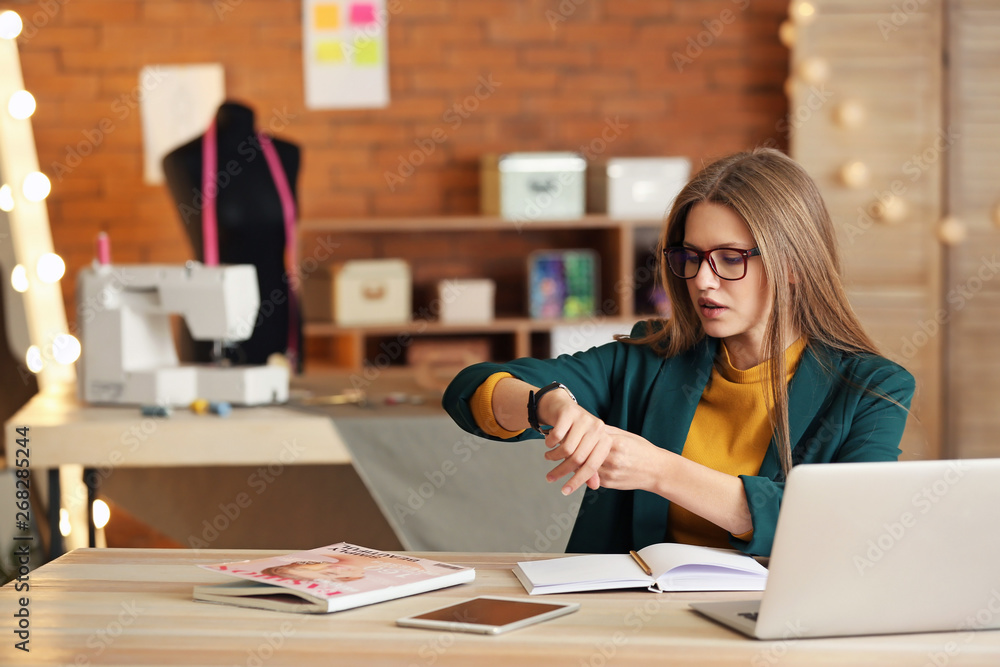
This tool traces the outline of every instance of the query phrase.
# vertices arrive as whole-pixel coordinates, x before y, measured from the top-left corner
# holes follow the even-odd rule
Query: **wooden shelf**
[[[414,314],[425,312],[422,306],[434,298],[436,284],[445,279],[477,277],[492,279],[498,284],[496,310],[501,313],[528,313],[527,257],[535,250],[586,248],[595,251],[600,259],[598,311],[593,316],[574,319],[535,319],[525,316],[501,316],[489,322],[451,324],[429,319],[416,319],[407,323],[367,326],[340,326],[330,322],[306,321],[303,332],[311,341],[308,351],[342,366],[358,368],[365,363],[377,339],[475,336],[488,338],[499,356],[530,356],[548,347],[548,333],[555,327],[593,323],[630,325],[643,316],[636,314],[637,256],[636,231],[658,231],[663,223],[658,220],[618,220],[597,214],[577,219],[516,221],[490,216],[452,216],[405,218],[340,218],[303,220],[299,225],[300,258],[323,254],[327,263],[356,259],[403,258],[410,264],[413,277]],[[336,244],[337,256],[325,251]],[[328,344],[316,339],[328,339]]]
[[[637,318],[629,317],[595,316],[572,319],[498,318],[489,322],[475,323],[446,323],[424,320],[415,320],[407,323],[361,326],[342,326],[331,323],[315,322],[305,322],[304,333],[308,336],[364,335],[382,336],[401,334],[417,335],[478,334],[488,333],[547,332],[557,326],[573,326],[597,322],[609,324],[634,322]]]

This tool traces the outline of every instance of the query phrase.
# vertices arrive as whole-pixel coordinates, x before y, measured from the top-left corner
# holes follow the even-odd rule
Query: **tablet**
[[[439,608],[414,616],[398,619],[397,624],[401,626],[496,635],[577,611],[581,605],[574,603],[542,602],[490,596],[482,596],[455,604]]]

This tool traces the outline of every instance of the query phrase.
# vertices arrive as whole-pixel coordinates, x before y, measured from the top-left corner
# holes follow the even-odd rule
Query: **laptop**
[[[786,483],[771,556],[767,586],[760,600],[691,603],[696,612],[754,638],[765,640],[944,631],[965,631],[1000,628],[1000,459],[979,459],[799,465],[792,469]]]

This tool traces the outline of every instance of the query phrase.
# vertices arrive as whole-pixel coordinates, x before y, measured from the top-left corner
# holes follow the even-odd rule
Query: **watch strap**
[[[544,426],[540,424],[538,413],[538,403],[541,397],[547,393],[556,389],[564,389],[574,402],[577,402],[575,397],[571,391],[563,384],[557,381],[555,381],[535,391],[529,392],[527,407],[527,414],[529,425],[535,430],[544,435],[545,435],[551,430],[552,426]]]

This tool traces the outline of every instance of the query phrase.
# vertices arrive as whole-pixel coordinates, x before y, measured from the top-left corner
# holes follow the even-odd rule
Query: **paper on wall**
[[[389,17],[384,0],[303,0],[303,52],[305,104],[310,109],[386,107],[389,102],[388,54],[387,38]]]
[[[144,183],[154,185],[163,183],[162,159],[167,153],[201,135],[207,128],[225,97],[224,70],[222,64],[197,64],[193,65],[150,65],[141,70],[137,89],[141,112],[144,152]]]

